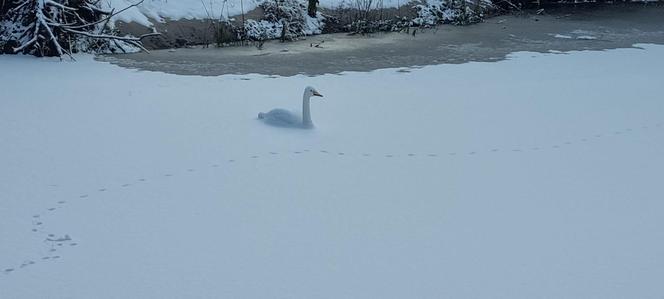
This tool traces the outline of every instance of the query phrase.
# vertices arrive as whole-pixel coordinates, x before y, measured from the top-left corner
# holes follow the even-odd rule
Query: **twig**
[[[103,22],[109,23],[107,22],[113,17],[133,7],[135,7],[143,3],[144,1],[145,0],[140,0],[140,1],[134,4],[128,6],[114,13],[114,9],[113,9],[109,12],[99,10],[99,12],[103,14],[108,15],[106,18],[98,20],[98,21],[91,23],[75,26],[70,27],[70,29],[77,29],[84,28],[88,26],[92,26]]]

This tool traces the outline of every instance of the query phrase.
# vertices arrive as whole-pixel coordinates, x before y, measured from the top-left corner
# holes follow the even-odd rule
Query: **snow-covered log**
[[[104,10],[99,4],[100,0],[0,0],[5,1],[0,11],[0,50],[6,54],[21,53],[39,56],[55,56],[59,57],[77,52],[106,52],[125,51],[129,49],[136,49],[145,50],[141,43],[142,38],[158,34],[152,33],[137,37],[128,37],[118,36],[108,28],[108,22],[113,16],[127,9],[126,8],[117,12]],[[142,1],[134,5],[139,5]]]

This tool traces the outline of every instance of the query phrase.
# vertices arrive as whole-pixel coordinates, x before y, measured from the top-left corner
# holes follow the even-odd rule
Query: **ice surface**
[[[556,34],[553,36],[556,38],[569,39],[573,38],[572,37],[568,35]]]
[[[80,56],[76,63],[16,56],[0,56],[0,241],[0,298],[594,298],[660,298],[664,292],[664,234],[662,170],[664,166],[664,104],[661,91],[664,46],[637,45],[641,48],[559,54],[516,53],[503,62],[431,66],[400,72],[395,69],[337,75],[268,78],[260,75],[210,77],[182,76],[128,70]],[[327,99],[312,107],[315,130],[291,130],[267,126],[256,119],[256,113],[275,107],[299,108],[302,87],[314,85]]]
[[[587,35],[581,35],[576,37],[577,39],[586,40],[593,40],[597,39],[596,37]]]

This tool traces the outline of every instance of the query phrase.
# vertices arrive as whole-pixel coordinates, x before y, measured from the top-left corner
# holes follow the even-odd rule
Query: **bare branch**
[[[50,5],[58,7],[64,10],[70,10],[74,11],[77,10],[77,9],[69,7],[59,3],[55,2],[51,0],[45,0],[44,3]]]
[[[75,30],[68,28],[64,28],[65,31],[93,38],[107,39],[111,39],[125,41],[133,41],[138,42],[147,37],[154,36],[158,36],[162,34],[160,33],[151,33],[142,35],[138,37],[123,37],[111,35],[103,34],[93,34],[88,32]]]
[[[135,7],[143,3],[144,1],[145,0],[140,0],[140,1],[136,3],[126,7],[122,9],[117,12],[113,13],[114,9],[109,12],[103,13],[108,15],[107,17],[98,21],[78,26],[70,27],[72,29],[78,29],[83,28],[88,26],[92,26],[103,22],[107,22],[113,17],[133,7]]]

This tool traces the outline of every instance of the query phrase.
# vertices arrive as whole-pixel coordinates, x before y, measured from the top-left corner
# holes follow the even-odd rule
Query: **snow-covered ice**
[[[593,40],[597,39],[596,37],[588,35],[581,35],[576,37],[577,39],[586,40]]]
[[[662,175],[664,164],[664,103],[660,86],[664,71],[664,45],[637,45],[641,48],[558,54],[514,53],[509,60],[492,63],[473,63],[311,77],[301,76],[271,78],[259,75],[208,77],[172,75],[123,69],[81,55],[76,63],[16,56],[0,56],[0,298],[598,298],[660,298],[664,293],[664,211]],[[271,128],[255,119],[258,112],[277,106],[299,108],[303,86],[314,85],[326,98],[312,107],[315,130]]]
[[[559,34],[555,34],[554,37],[557,38],[567,39],[571,39],[572,37],[568,35]]]
[[[576,39],[583,40],[596,40],[597,38],[597,37],[589,35],[580,35],[576,36]],[[572,39],[575,38],[570,35],[556,34],[551,34],[554,38],[567,39]]]
[[[555,38],[566,39],[588,40],[596,40],[597,38],[594,34],[593,32],[585,30],[574,30],[569,34],[548,34]]]

